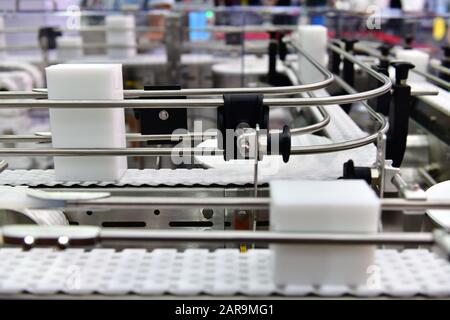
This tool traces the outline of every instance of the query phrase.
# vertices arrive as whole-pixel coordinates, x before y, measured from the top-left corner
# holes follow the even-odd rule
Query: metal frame
[[[288,42],[327,77],[324,81],[314,84],[283,87],[261,88],[228,88],[171,90],[163,91],[129,91],[124,94],[129,97],[168,95],[215,95],[227,93],[237,94],[244,93],[277,94],[286,94],[302,92],[321,87],[333,80],[337,80],[340,85],[350,93],[346,95],[327,97],[290,98],[264,98],[264,103],[270,107],[300,107],[343,104],[366,100],[384,94],[390,90],[392,84],[389,78],[382,74],[376,72],[353,56],[337,46],[329,44],[327,48],[340,54],[345,58],[358,65],[370,75],[382,83],[380,87],[364,92],[357,92],[337,77],[333,75],[312,57],[292,42]],[[189,99],[115,100],[53,100],[39,99],[47,94],[41,90],[37,92],[25,93],[26,97],[31,97],[35,99],[1,99],[5,97],[21,97],[22,93],[13,92],[0,95],[0,107],[17,108],[152,108],[174,108],[178,107],[191,108],[215,108],[223,105],[223,99],[187,98]],[[30,155],[41,156],[81,156],[98,155],[104,156],[117,155],[140,156],[162,156],[177,153],[200,155],[223,155],[223,150],[208,148],[99,148],[94,149],[84,148],[70,149],[60,148],[38,149],[0,148],[0,154],[20,156]],[[292,155],[310,154],[332,152],[351,149],[369,144],[375,141],[380,133],[385,133],[388,127],[387,120],[376,113],[367,105],[369,113],[381,124],[377,132],[363,138],[333,144],[302,147],[294,147],[290,150]],[[300,129],[296,134],[311,132],[319,130],[329,121],[324,113],[324,120],[318,124]]]

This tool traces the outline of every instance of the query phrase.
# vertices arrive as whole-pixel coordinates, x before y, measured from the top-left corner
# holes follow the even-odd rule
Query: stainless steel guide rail
[[[338,53],[359,66],[370,75],[382,83],[380,87],[364,92],[356,92],[353,88],[349,87],[340,79],[332,74],[313,58],[292,42],[287,42],[301,53],[327,78],[323,81],[312,84],[283,87],[261,88],[234,88],[194,89],[158,91],[126,91],[124,95],[128,98],[174,95],[205,95],[212,96],[227,93],[256,93],[268,95],[275,94],[290,94],[311,91],[311,87],[316,88],[321,88],[334,80],[348,91],[348,95],[326,97],[290,98],[264,98],[264,104],[270,107],[300,107],[334,105],[363,101],[383,94],[389,91],[392,85],[390,79],[384,75],[376,72],[368,66],[337,46],[329,44],[327,48]],[[0,108],[162,108],[216,108],[224,105],[223,98],[155,99],[147,100],[47,100],[45,91],[39,91],[24,93],[14,92],[0,93]],[[106,156],[117,155],[140,156],[160,156],[177,154],[210,155],[223,155],[223,150],[212,148],[99,148],[92,149],[84,148],[69,149],[59,148],[41,148],[37,149],[1,148],[0,154],[20,156],[30,155],[41,156],[80,156],[99,155]],[[345,150],[369,144],[376,140],[377,136],[387,130],[387,123],[384,117],[376,114],[369,106],[368,110],[372,117],[381,124],[377,132],[366,137],[344,142],[331,144],[300,147],[294,147],[290,150],[292,155],[323,153]],[[327,114],[322,112],[324,119],[320,122],[311,126],[299,128],[297,134],[317,131],[327,125],[329,121]],[[43,140],[43,138],[5,136],[5,140]],[[145,141],[146,137],[128,136],[130,142],[133,138]],[[164,137],[148,137],[155,141]],[[49,141],[48,135],[45,141]],[[30,99],[19,99],[25,97]]]
[[[253,94],[276,95],[288,95],[325,88],[334,81],[334,77],[332,73],[318,62],[301,48],[295,47],[324,77],[324,80],[315,83],[298,85],[274,87],[246,88],[213,88],[191,89],[169,90],[124,90],[124,96],[126,99],[150,97],[173,96],[219,96],[225,94]],[[47,99],[47,89],[36,89],[32,92],[7,92],[0,94],[0,99]],[[191,105],[190,100],[184,100],[184,107]],[[204,100],[201,102],[206,102],[210,100]],[[152,100],[156,102],[161,100]],[[172,100],[164,100],[167,101],[174,101]],[[214,104],[209,106],[214,107]],[[167,105],[161,104],[165,107]]]
[[[450,82],[444,80],[434,75],[427,72],[423,72],[414,68],[415,69],[411,69],[411,72],[415,73],[441,86],[447,89],[450,89]],[[379,59],[384,59],[388,58],[390,61],[394,61],[396,58],[392,55],[385,57],[375,49],[371,48],[367,46],[356,45],[355,48],[357,50]],[[428,64],[433,68],[445,73],[449,74],[450,70],[449,69],[432,62]],[[417,96],[418,94],[412,94]],[[424,95],[429,95],[428,93]]]
[[[58,226],[54,227],[42,226],[19,226],[11,225],[0,229],[0,235],[6,244],[22,245],[27,247],[31,247],[40,240],[45,240],[47,246],[55,245],[64,248],[73,246],[72,242],[79,246],[89,246],[111,242],[143,242],[147,243],[152,241],[165,242],[206,242],[257,243],[325,245],[411,245],[422,245],[429,246],[436,245],[447,257],[450,251],[449,236],[444,230],[436,230],[432,233],[417,233],[413,232],[403,233],[383,233],[365,234],[343,233],[315,233],[293,232],[255,231],[213,231],[207,232],[171,230],[134,230],[119,228],[103,228],[88,226]]]
[[[261,33],[274,32],[293,31],[297,29],[297,25],[255,25],[233,26],[227,26],[222,26],[186,27],[184,29],[191,31],[203,32],[224,33],[239,33],[244,32]],[[58,30],[64,32],[81,32],[85,33],[92,32],[119,31],[153,32],[164,32],[166,28],[158,27],[141,26],[118,28],[120,27],[108,27],[105,25],[86,25],[76,28],[65,28],[57,27]],[[5,34],[24,33],[36,33],[38,29],[31,27],[9,27],[4,29],[0,29],[0,34],[5,33]]]
[[[223,98],[201,99],[194,99],[190,98],[182,100],[178,99],[130,100],[57,100],[35,99],[7,99],[10,97],[21,98],[20,93],[12,93],[10,94],[0,94],[0,98],[7,98],[0,100],[0,107],[5,108],[126,108],[177,108],[181,107],[188,108],[216,108],[224,105]],[[341,104],[351,103],[370,99],[388,92],[391,88],[392,84],[389,78],[382,74],[376,72],[366,65],[340,48],[336,46],[329,44],[330,49],[339,53],[354,63],[358,65],[370,75],[382,83],[380,87],[368,91],[339,96],[310,98],[264,98],[264,104],[270,107],[294,107]],[[321,66],[320,70],[331,76],[318,84],[309,84],[297,86],[262,88],[224,88],[202,89],[191,89],[173,90],[129,92],[125,95],[136,97],[175,96],[206,95],[220,95],[227,94],[258,93],[267,95],[272,94],[285,94],[297,93],[325,87],[335,79],[328,70]],[[42,93],[32,92],[34,93],[26,93],[25,97],[29,96],[43,98]],[[321,65],[312,58],[314,65]],[[308,59],[308,55],[304,55]]]
[[[67,201],[64,209],[76,210],[97,209],[146,209],[154,207],[167,209],[184,208],[198,208],[202,207],[215,208],[234,208],[249,209],[270,210],[270,198],[266,197],[219,197],[199,198],[177,197],[138,197],[128,196],[124,197],[118,196],[111,197],[91,200],[76,200]],[[450,209],[450,201],[440,200],[422,200],[388,199],[380,199],[382,210],[388,211],[411,210],[444,209]]]

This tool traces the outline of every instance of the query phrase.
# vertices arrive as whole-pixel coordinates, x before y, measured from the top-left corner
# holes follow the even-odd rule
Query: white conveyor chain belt
[[[242,253],[235,249],[219,249],[211,252],[205,249],[190,249],[182,252],[174,249],[158,249],[151,251],[143,249],[128,249],[121,251],[110,249],[96,249],[89,251],[82,249],[55,250],[50,248],[41,248],[24,251],[19,248],[1,248],[0,253],[0,296],[9,297],[17,294],[52,295],[57,294],[60,299],[66,294],[73,295],[118,295],[159,296],[165,294],[180,296],[197,296],[201,295],[224,296],[238,295],[255,296],[269,296],[273,295],[298,297],[310,295],[325,297],[355,296],[364,298],[381,296],[404,297],[422,296],[433,297],[450,297],[450,264],[428,250],[409,249],[404,251],[388,250],[377,250],[374,264],[369,271],[368,284],[359,287],[324,285],[320,286],[307,285],[279,287],[272,282],[272,252],[266,249],[257,249]]]

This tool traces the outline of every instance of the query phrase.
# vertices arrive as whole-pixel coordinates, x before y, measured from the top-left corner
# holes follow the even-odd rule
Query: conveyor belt
[[[251,166],[241,167],[235,167],[226,168],[202,169],[146,169],[142,170],[134,169],[128,169],[124,176],[118,181],[77,181],[63,182],[56,180],[54,170],[6,170],[0,173],[0,185],[18,186],[23,185],[36,187],[41,186],[50,187],[63,186],[67,187],[72,186],[115,186],[119,187],[130,186],[225,186],[233,185],[240,186],[253,184],[253,170]],[[342,176],[342,164],[352,158],[358,166],[371,166],[374,162],[375,146],[369,145],[354,150],[318,155],[291,156],[291,162],[287,164],[279,164],[265,168],[260,168],[258,182],[263,184],[276,179],[289,180],[297,179],[314,180],[329,180],[336,179]]]
[[[337,297],[345,295],[360,297],[388,296],[399,297],[425,296],[432,297],[450,297],[450,264],[430,251],[411,249],[400,252],[395,250],[377,250],[375,266],[371,267],[368,285],[357,287],[326,285],[318,286],[311,285],[278,287],[272,281],[271,250],[257,249],[242,253],[234,249],[221,249],[211,252],[205,249],[191,249],[181,252],[174,249],[158,249],[150,252],[143,249],[130,249],[119,251],[112,249],[96,249],[89,251],[78,249],[55,250],[51,249],[33,249],[29,251],[13,248],[2,248],[0,252],[0,296],[28,293],[36,295],[62,294],[83,295],[121,295],[132,294],[146,296],[169,294],[179,296],[193,296],[202,295],[225,296],[233,295],[264,296],[274,295],[289,296],[302,296],[311,295],[327,297]]]

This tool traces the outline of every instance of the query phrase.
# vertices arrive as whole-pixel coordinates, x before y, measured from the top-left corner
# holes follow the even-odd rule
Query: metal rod
[[[86,208],[96,209],[105,208],[118,208],[145,209],[150,207],[167,208],[197,208],[201,207],[216,208],[231,208],[254,209],[268,209],[270,202],[270,198],[263,198],[229,197],[231,198],[223,197],[194,198],[180,197],[108,197],[110,198],[99,199],[92,201],[68,201],[65,208],[72,210],[83,210]]]
[[[244,32],[261,33],[273,32],[292,31],[296,30],[297,26],[293,25],[244,25],[242,26],[215,26],[193,27],[185,27],[186,30],[199,32],[230,33],[240,33]],[[165,29],[160,27],[141,26],[125,27],[108,27],[105,25],[97,25],[95,26],[81,26],[75,29],[73,29],[58,27],[57,30],[64,32],[85,32],[83,33],[94,32],[119,31],[155,32],[165,32]],[[0,34],[5,33],[5,34],[22,33],[36,33],[39,29],[35,27],[10,27],[5,29],[0,29]]]
[[[220,96],[224,94],[253,94],[276,95],[296,94],[297,93],[315,90],[324,88],[331,84],[334,80],[333,74],[319,63],[302,49],[298,49],[305,57],[325,78],[324,80],[309,84],[295,85],[290,86],[270,87],[242,88],[211,88],[191,89],[169,90],[124,90],[124,97],[129,98],[153,97],[164,96],[194,96],[205,95],[214,96],[212,95]],[[35,95],[31,93],[26,93],[22,96],[17,92],[8,92],[0,94],[0,98],[6,97],[7,98],[47,98],[47,89],[38,89],[33,92],[38,92],[42,95]],[[185,100],[185,105],[189,105]]]
[[[435,90],[413,90],[415,91],[411,91],[411,95],[414,96],[435,96],[439,95],[439,91]]]
[[[5,156],[121,156],[168,156],[175,155],[173,156],[182,155],[223,155],[223,150],[212,148],[178,148],[173,148],[37,148],[33,149],[27,148],[0,148],[0,155]]]
[[[0,106],[7,108],[121,108],[178,108],[182,107],[187,108],[214,108],[223,106],[223,98],[218,99],[166,99],[144,100],[130,100],[128,101],[118,100],[22,100],[12,99],[0,100]],[[358,65],[369,74],[381,82],[381,86],[372,90],[345,95],[328,97],[302,98],[264,98],[264,104],[271,107],[295,107],[324,105],[343,104],[356,102],[373,98],[388,92],[391,88],[392,84],[388,77],[375,71],[345,51],[331,44],[327,44],[329,48],[337,52]],[[251,93],[274,94],[282,94],[297,93],[311,90],[311,86],[316,88],[321,87],[323,84],[328,85],[329,78],[318,84],[317,83],[308,85],[280,87],[262,88],[232,88],[194,89],[153,91],[149,91],[148,96],[152,94],[156,96],[169,95],[217,95],[227,93]]]
[[[450,83],[442,79],[427,72],[423,72],[419,70],[415,69],[413,69],[410,71],[424,77],[429,80],[438,84],[447,89],[450,89]],[[395,57],[391,55],[387,57],[385,57],[378,52],[377,50],[370,48],[366,46],[358,46],[357,49],[377,58],[382,59],[380,58],[385,59],[389,58],[389,61],[394,61]],[[431,64],[429,65],[435,68],[436,67]]]
[[[114,196],[112,197],[92,200],[74,201],[67,201],[66,208],[82,210],[86,208],[97,209],[112,208],[116,209],[125,208],[144,209],[153,207],[168,208],[193,208],[206,207],[229,208],[237,208],[270,210],[270,197],[253,198],[247,197],[219,197],[199,198],[177,197],[124,197]],[[391,211],[414,210],[439,209],[450,209],[450,201],[440,200],[408,200],[397,198],[393,199],[389,198],[382,198],[380,202],[382,210]]]
[[[301,147],[295,147],[295,146],[291,148],[291,154],[296,155],[319,153],[323,153],[341,151],[351,149],[363,146],[371,143],[376,141],[380,133],[383,134],[387,132],[389,125],[385,117],[375,112],[367,103],[368,102],[363,101],[362,103],[366,108],[370,115],[380,123],[379,129],[374,133],[365,137],[357,139],[347,141],[343,142],[321,145]],[[357,92],[342,79],[338,76],[335,75],[335,81],[345,90],[350,93]]]
[[[200,140],[206,138],[212,138],[217,136],[217,133],[209,132],[199,133],[193,132],[195,133],[177,134],[166,134],[148,135],[144,135],[137,133],[130,133],[126,134],[126,140],[131,142],[142,141],[140,142],[151,141],[180,141],[186,139],[196,139]],[[25,142],[46,143],[50,143],[52,140],[52,135],[49,131],[41,134],[40,133],[28,135],[0,135],[0,142]]]
[[[432,67],[432,68],[437,70],[442,73],[448,75],[450,75],[450,68],[449,68],[442,66],[440,62],[434,59],[428,64]]]
[[[130,230],[107,228],[100,229],[99,238],[102,241],[175,241],[198,242],[227,242],[260,243],[295,244],[350,245],[380,245],[384,244],[397,245],[433,245],[435,241],[432,233],[388,233],[366,234],[310,233],[279,232],[267,231],[217,231],[207,232],[148,230]]]
[[[411,72],[413,72],[428,79],[429,80],[436,83],[441,86],[447,89],[450,89],[450,82],[448,82],[438,77],[426,72],[423,72],[417,69],[412,69]]]
[[[316,106],[323,119],[315,124],[306,127],[296,128],[291,128],[291,135],[297,135],[309,133],[313,133],[321,130],[327,126],[331,122],[331,118],[329,114],[326,109],[321,106]],[[291,82],[296,85],[300,84],[300,80],[292,68],[292,66],[285,63],[286,68],[285,72]],[[315,96],[310,92],[303,93],[309,97]]]

